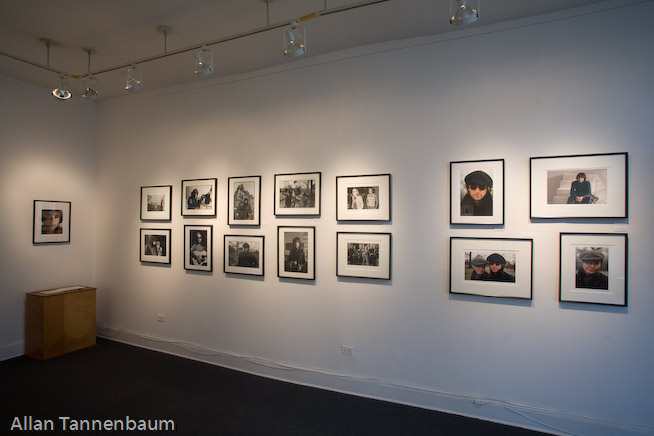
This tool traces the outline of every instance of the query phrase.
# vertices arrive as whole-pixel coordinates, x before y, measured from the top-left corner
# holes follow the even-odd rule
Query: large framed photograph
[[[311,173],[275,174],[274,179],[274,214],[277,216],[320,216],[321,200],[321,172],[315,172]]]
[[[575,302],[622,306],[627,306],[627,234],[621,233],[610,234],[594,233],[560,233],[560,283],[559,302]]]
[[[337,221],[391,221],[391,174],[379,174],[377,175],[345,176],[336,176],[336,198],[337,202],[336,209]]]
[[[216,216],[216,200],[217,178],[209,178],[207,179],[202,179],[182,180],[181,198],[181,212],[182,216]]]
[[[141,204],[140,219],[142,220],[161,221],[171,221],[171,211],[172,185],[165,185],[163,186],[147,186],[141,187]]]
[[[184,228],[184,267],[186,270],[205,271],[209,272],[213,270],[213,226],[209,225],[185,225]]]
[[[386,280],[391,280],[391,233],[367,233],[345,232],[337,232],[337,264],[336,275],[342,277],[349,277],[368,278]]]
[[[140,231],[140,261],[144,262],[166,264],[171,264],[171,229],[146,229],[142,228]]]
[[[306,227],[278,226],[278,277],[303,279],[310,280],[315,280],[315,227]]]
[[[495,297],[525,299],[532,299],[533,239],[487,238],[459,237],[450,237],[450,294],[464,294]]]
[[[260,226],[260,205],[261,183],[261,176],[251,176],[247,177],[228,177],[228,225],[251,226]]]
[[[530,218],[627,218],[628,212],[628,157],[627,153],[597,154],[544,157],[531,157],[530,162]]]
[[[54,201],[34,200],[33,209],[33,244],[62,243],[66,243],[70,242],[70,234],[71,202],[67,201]]]
[[[450,162],[450,224],[504,225],[504,158],[495,160],[485,160]]]
[[[232,274],[240,274],[260,276],[264,276],[264,236],[252,235],[224,235],[224,272]]]

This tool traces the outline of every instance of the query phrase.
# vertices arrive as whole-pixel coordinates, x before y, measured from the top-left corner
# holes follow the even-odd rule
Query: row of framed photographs
[[[353,232],[337,232],[337,276],[391,280],[391,233]],[[277,235],[277,277],[315,280],[316,251],[315,244],[315,227],[285,226],[278,226]],[[224,234],[223,272],[231,274],[241,274],[259,276],[264,276],[264,249],[265,237],[261,235],[236,235]],[[209,272],[213,271],[213,225],[184,225],[184,269]],[[140,233],[140,262],[171,264],[171,229],[161,229],[141,228]]]
[[[337,221],[391,221],[391,192],[390,174],[342,176],[336,177],[337,206]],[[321,216],[321,172],[308,173],[274,174],[274,216],[299,216],[304,217]],[[259,226],[261,209],[261,176],[228,177],[228,225],[241,226]],[[181,191],[181,216],[216,216],[216,200],[217,178],[182,180]],[[170,221],[172,212],[172,185],[141,187],[140,211],[140,220],[157,221]]]

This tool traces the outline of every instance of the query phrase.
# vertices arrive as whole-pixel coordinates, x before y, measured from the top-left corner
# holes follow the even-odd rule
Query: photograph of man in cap
[[[507,273],[504,269],[507,263],[506,258],[498,253],[493,253],[487,257],[487,261],[489,265],[490,272],[488,280],[506,282],[515,282],[515,277]]]
[[[488,264],[487,260],[481,255],[477,255],[471,262],[473,269],[470,278],[472,280],[490,280],[490,274],[486,271],[486,267]]]
[[[493,216],[492,192],[493,180],[485,171],[477,170],[466,175],[464,181],[467,192],[463,197],[461,201],[461,216]]]
[[[578,255],[578,265],[576,275],[576,288],[583,288],[609,290],[608,277],[600,272],[605,258],[604,254],[599,249],[588,249],[581,251]]]

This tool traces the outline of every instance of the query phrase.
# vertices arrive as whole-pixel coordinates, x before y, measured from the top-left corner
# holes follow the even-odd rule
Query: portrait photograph
[[[293,278],[311,280],[315,280],[315,227],[304,227],[278,226],[278,277]]]
[[[321,204],[321,172],[316,172],[312,173],[275,174],[274,179],[274,214],[277,216],[319,216]]]
[[[391,280],[391,233],[340,232],[337,232],[337,268],[336,275],[340,277],[351,277],[387,280]]]
[[[171,254],[170,250],[171,244],[171,229],[140,229],[140,262],[152,263],[169,264],[171,263]]]
[[[450,162],[450,224],[504,225],[504,159]]]
[[[228,225],[249,226],[260,226],[260,204],[261,182],[261,176],[251,176],[247,177],[228,177]]]
[[[224,272],[231,274],[240,274],[260,276],[264,276],[264,236],[252,235],[224,235]]]
[[[217,178],[209,178],[207,179],[202,179],[182,180],[181,198],[181,212],[182,216],[216,216],[216,205],[215,198],[217,186]]]
[[[70,224],[71,202],[67,201],[52,201],[34,200],[33,209],[33,244],[62,243],[66,243],[70,242]]]
[[[209,225],[184,225],[184,267],[186,270],[205,271],[209,272],[213,270],[213,226]]]
[[[485,238],[451,237],[450,242],[450,293],[507,298],[532,299],[532,257],[533,239]]]
[[[172,185],[165,185],[163,186],[147,186],[141,187],[141,204],[140,219],[142,220],[161,221],[167,221],[171,220],[171,207]]]
[[[380,174],[378,175],[350,176],[336,176],[337,209],[337,221],[390,221],[391,207],[390,182],[391,174]]]
[[[559,302],[576,302],[623,306],[627,306],[627,235],[622,233],[608,234],[578,233],[560,233],[560,283]]]
[[[530,217],[535,218],[627,218],[627,153],[610,153],[602,154],[543,157],[530,157]]]

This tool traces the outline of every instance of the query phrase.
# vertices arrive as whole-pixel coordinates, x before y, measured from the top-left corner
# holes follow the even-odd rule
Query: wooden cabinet
[[[72,287],[26,293],[26,336],[25,355],[39,359],[49,359],[73,351],[92,346],[96,344],[96,288],[76,286]]]

